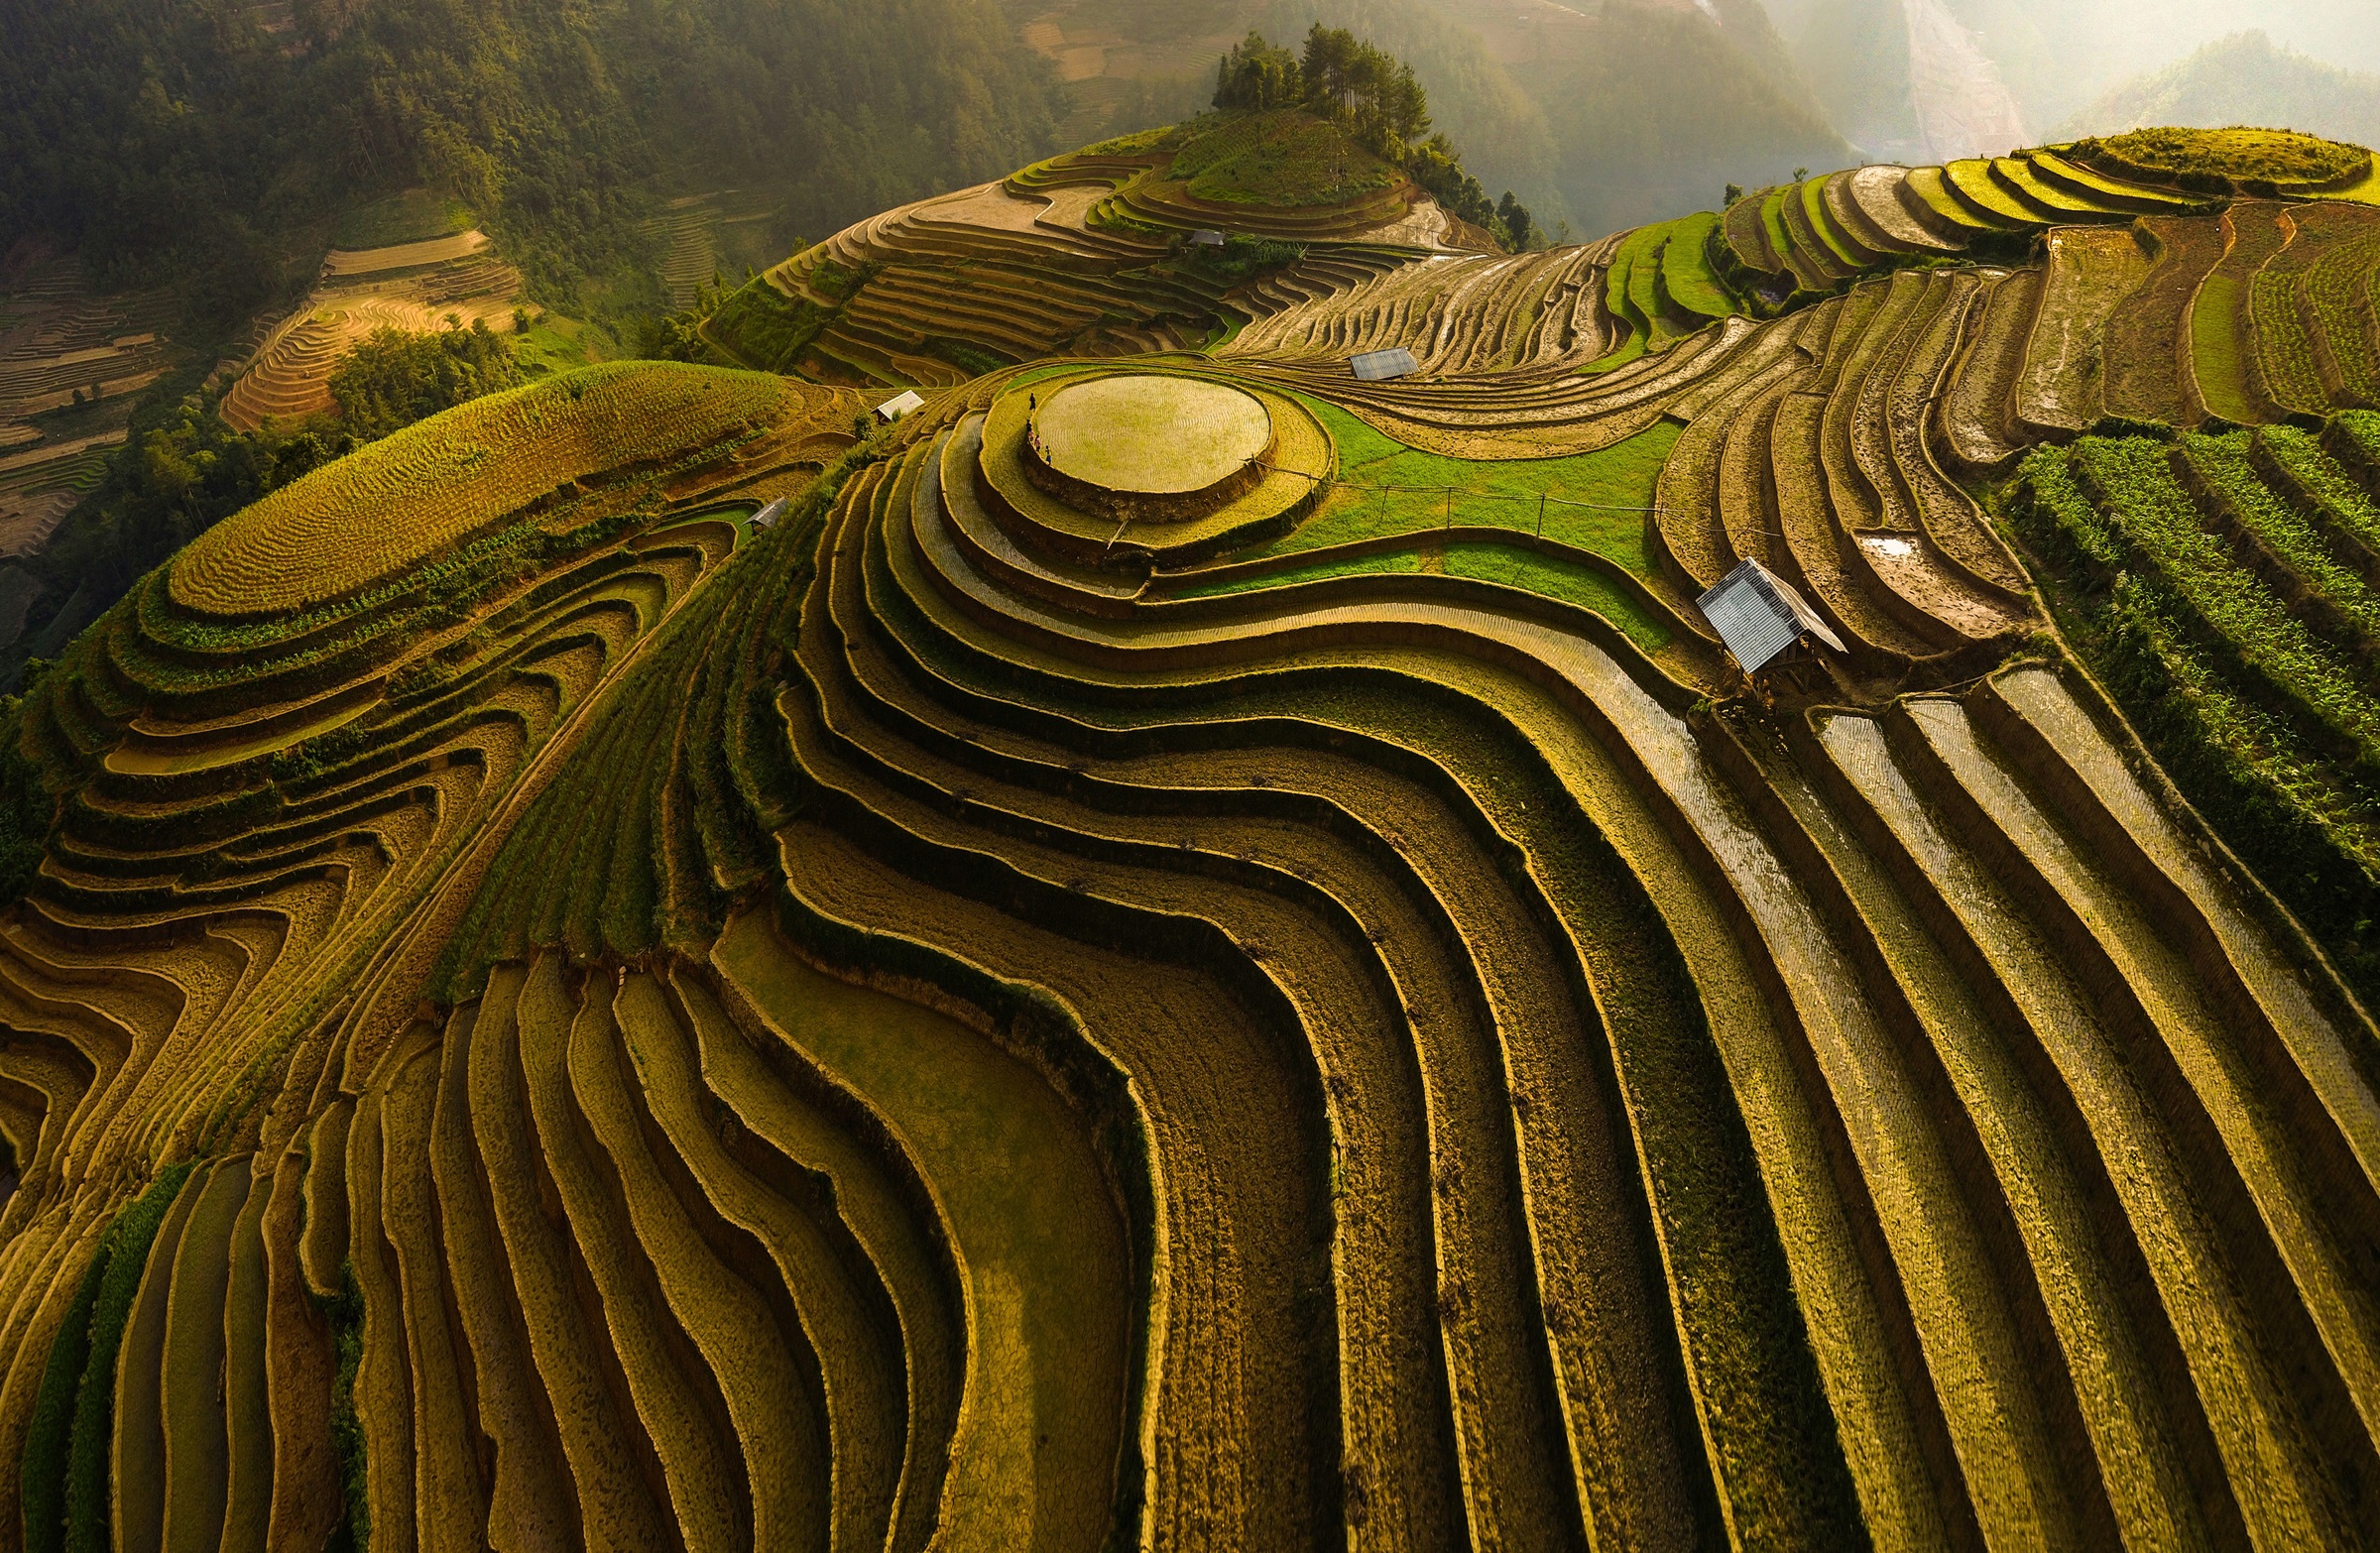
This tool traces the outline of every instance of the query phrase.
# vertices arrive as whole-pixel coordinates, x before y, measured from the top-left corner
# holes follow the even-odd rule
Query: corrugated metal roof
[[[771,529],[782,517],[789,504],[787,499],[781,497],[773,500],[755,513],[749,522],[749,527],[756,530]]]
[[[890,422],[923,407],[925,400],[911,389],[877,407],[875,414],[880,419]]]
[[[1419,371],[1419,364],[1409,349],[1402,346],[1355,355],[1350,361],[1355,377],[1364,381],[1381,381],[1413,374]]]
[[[1746,559],[1696,601],[1705,616],[1747,675],[1756,672],[1807,635],[1814,635],[1840,653],[1846,651],[1839,638],[1793,588],[1754,560]]]

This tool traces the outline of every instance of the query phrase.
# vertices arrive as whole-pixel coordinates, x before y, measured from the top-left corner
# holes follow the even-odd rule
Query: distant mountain
[[[2263,31],[2246,31],[2211,43],[2181,61],[2137,78],[2113,90],[2069,120],[2059,132],[2061,138],[2115,133],[2153,124],[2210,128],[2239,124],[2291,128],[2367,146],[2380,143],[2380,74],[2339,68],[2273,43]]]

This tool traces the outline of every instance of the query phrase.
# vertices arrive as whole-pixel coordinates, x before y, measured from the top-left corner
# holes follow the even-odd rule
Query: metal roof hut
[[[779,521],[789,506],[788,499],[780,497],[771,501],[754,514],[749,521],[749,528],[758,531],[771,530]]]
[[[1812,636],[1841,654],[1848,650],[1798,592],[1759,563],[1747,558],[1697,600],[1698,606],[1748,678]]]
[[[1195,247],[1220,249],[1228,245],[1225,233],[1215,229],[1197,229],[1190,234],[1189,243]]]
[[[881,423],[889,424],[923,407],[925,402],[921,396],[911,389],[875,408],[874,415]]]
[[[1386,349],[1359,354],[1351,358],[1350,364],[1356,379],[1368,382],[1384,381],[1411,375],[1419,372],[1419,363],[1408,348],[1394,347]]]

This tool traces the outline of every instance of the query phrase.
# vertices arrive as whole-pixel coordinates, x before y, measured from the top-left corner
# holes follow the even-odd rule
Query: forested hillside
[[[471,203],[536,288],[551,293],[612,265],[637,242],[638,190],[654,175],[693,166],[706,178],[763,178],[783,187],[784,218],[798,226],[831,226],[886,204],[1005,171],[1048,149],[1056,84],[988,0],[889,0],[862,8],[817,0],[598,0],[582,5],[549,0],[304,0],[289,9],[234,0],[7,0],[0,8],[0,249],[37,230],[76,247],[113,282],[184,274],[210,289],[204,299],[226,314],[269,290],[286,235],[364,195],[429,182]]]

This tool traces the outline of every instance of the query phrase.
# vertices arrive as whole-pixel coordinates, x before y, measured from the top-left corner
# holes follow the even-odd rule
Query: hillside
[[[2138,129],[1991,159],[1819,173],[1580,244],[1509,251],[1439,205],[1370,109],[1404,94],[1377,60],[1357,129],[1280,102],[1220,110],[892,208],[790,255],[701,319],[696,343],[754,366],[611,362],[475,398],[277,487],[147,573],[0,713],[0,1521],[25,1549],[960,1548],[2361,1546],[2380,1465],[2380,165],[2369,150],[2279,130]],[[1748,678],[1699,601],[1754,560],[1825,626]],[[1360,379],[1349,357],[1398,347],[1417,372]]]
[[[1451,213],[1399,166],[1356,143],[1345,130],[1297,108],[1221,111],[1038,163],[1002,180],[889,211],[790,257],[728,298],[701,326],[701,338],[720,358],[744,366],[868,385],[955,385],[984,372],[1055,354],[1110,356],[1209,344],[1277,301],[1435,254],[1498,251],[1496,237]],[[1212,248],[1193,240],[1203,230],[1223,239]]]

